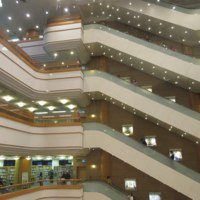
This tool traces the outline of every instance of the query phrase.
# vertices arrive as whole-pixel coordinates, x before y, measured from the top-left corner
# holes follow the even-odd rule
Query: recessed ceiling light
[[[8,16],[8,20],[12,20],[12,17],[10,16]]]
[[[29,18],[30,18],[30,14],[28,13],[26,13],[26,17]]]
[[[151,27],[148,27],[148,30],[151,30]]]
[[[119,17],[116,19],[120,20],[122,18]]]
[[[61,65],[64,65],[66,63],[62,62],[61,61]]]
[[[8,33],[11,31],[8,29],[5,31]]]
[[[20,31],[22,31],[22,28],[20,27],[17,29]]]
[[[129,12],[125,13],[128,15],[131,13]]]
[[[189,90],[191,90],[191,87],[188,87]]]
[[[187,30],[183,33],[187,34],[189,32]]]
[[[128,22],[129,23],[131,23],[130,19]]]
[[[182,39],[182,42],[185,42],[185,39]]]
[[[119,9],[119,8],[117,8],[116,10],[118,13]]]
[[[60,103],[65,104],[69,102],[69,100],[67,99],[60,99],[59,102],[62,102]]]
[[[109,5],[105,6],[108,8],[111,6]]]
[[[177,78],[179,79],[180,77],[178,74]]]
[[[38,25],[35,26],[37,30],[39,27]]]
[[[43,67],[46,67],[46,64],[43,64]]]
[[[176,8],[176,6],[173,6],[172,9],[175,10]]]
[[[175,84],[178,84],[178,81],[175,81]]]
[[[64,12],[68,12],[70,10],[68,8],[64,8]]]
[[[138,27],[140,27],[140,24],[137,24]]]
[[[157,0],[157,2],[160,2],[160,0]]]
[[[73,109],[78,106],[71,104],[70,104],[65,107],[68,107],[69,109]]]
[[[195,84],[194,80],[192,83],[193,84]]]
[[[56,108],[53,106],[48,106],[47,108],[51,111],[52,111]]]
[[[48,15],[50,13],[47,11],[45,11],[45,14]]]
[[[161,21],[159,24],[160,25],[162,25]]]
[[[169,35],[170,38],[172,38],[172,35]]]
[[[93,12],[91,12],[91,15],[93,15]]]
[[[74,51],[71,51],[70,54],[73,55],[74,55]]]
[[[152,21],[150,20],[152,19],[148,19],[148,22]]]
[[[57,57],[59,55],[56,53],[54,53],[54,57]]]
[[[3,99],[8,102],[14,99],[15,98],[9,95],[5,95],[7,96],[2,96],[2,100]]]
[[[173,31],[174,27],[174,26],[172,26],[171,28]]]
[[[26,105],[26,103],[22,102],[17,102],[16,105],[20,107],[22,107]]]
[[[36,109],[37,108],[31,107],[26,108],[31,112],[34,112]]]
[[[105,13],[103,10],[102,12],[103,16]]]
[[[41,106],[43,106],[48,103],[45,101],[40,100],[42,101],[37,101],[37,103]]]
[[[200,40],[197,42],[200,43]]]
[[[16,4],[19,4],[19,2],[20,1],[16,0]]]

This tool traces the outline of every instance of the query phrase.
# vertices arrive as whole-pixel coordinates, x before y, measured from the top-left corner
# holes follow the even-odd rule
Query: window
[[[136,179],[127,179],[129,178],[125,179],[125,189],[128,190],[135,190],[136,188]]]
[[[156,136],[145,136],[145,141],[147,146],[157,146]]]
[[[173,160],[177,161],[181,161],[182,159],[182,150],[180,149],[170,149],[169,152],[169,157]]]
[[[161,200],[161,193],[155,192],[157,193],[149,193],[149,200]]]
[[[125,124],[127,125],[122,125],[122,133],[127,136],[133,135],[133,131],[134,129],[132,124]]]

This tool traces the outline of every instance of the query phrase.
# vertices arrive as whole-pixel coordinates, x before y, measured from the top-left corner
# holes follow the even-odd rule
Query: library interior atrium
[[[198,0],[39,0],[0,0],[0,188],[0,199],[22,200],[29,199],[107,200],[136,200],[200,200],[200,43],[200,4]]]

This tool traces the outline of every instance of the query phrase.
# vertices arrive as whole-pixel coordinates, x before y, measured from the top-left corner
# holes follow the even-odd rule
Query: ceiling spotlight
[[[12,20],[12,17],[10,16],[8,16],[8,20]]]
[[[26,17],[29,18],[30,18],[30,14],[28,13],[26,13]]]
[[[20,27],[17,29],[20,31],[22,31],[22,28]]]
[[[20,1],[16,0],[16,4],[19,4],[19,2]]]
[[[146,5],[151,6],[151,4],[149,3]]]
[[[173,6],[172,9],[175,10],[176,8],[176,6]]]
[[[74,51],[71,51],[70,54],[73,55],[74,55]]]
[[[8,33],[11,31],[8,29],[5,31]]]
[[[33,107],[28,107],[30,108],[26,108],[31,112],[33,112],[37,109]]]
[[[2,0],[0,0],[0,7],[4,7],[3,6]]]
[[[35,26],[37,30],[39,27],[38,25]]]
[[[47,11],[45,11],[45,14],[48,15],[50,13]]]
[[[70,10],[68,8],[64,8],[64,11],[67,12]]]
[[[59,55],[56,53],[54,53],[54,57],[57,57]]]

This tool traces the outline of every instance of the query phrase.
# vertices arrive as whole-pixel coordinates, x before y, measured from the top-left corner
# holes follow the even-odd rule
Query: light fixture
[[[5,31],[8,33],[11,31],[8,29]]]
[[[37,101],[37,103],[41,106],[45,106],[43,105],[47,104],[47,102],[42,100],[41,101]]]
[[[19,4],[19,2],[20,1],[16,0],[16,4]]]
[[[53,106],[48,106],[47,108],[51,111],[52,111],[56,108]]]
[[[31,158],[32,157],[28,156],[27,155],[26,160],[31,160]]]
[[[57,57],[59,55],[56,53],[54,53],[54,57]]]
[[[50,13],[47,11],[45,11],[45,14],[48,15]]]
[[[70,54],[73,55],[74,55],[74,51],[71,51]]]
[[[38,25],[35,26],[37,30],[39,27]]]
[[[22,31],[22,28],[20,27],[17,29],[20,31]]]
[[[48,112],[36,112],[33,114],[39,115],[48,114]]]
[[[62,102],[60,103],[65,104],[69,102],[69,100],[67,99],[60,99],[59,102]]]
[[[97,116],[95,114],[91,114],[91,118],[95,118]]]
[[[15,98],[9,95],[5,95],[7,96],[2,96],[2,100],[3,99],[8,102],[14,99]]]
[[[12,20],[12,17],[10,16],[8,16],[8,20]]]
[[[29,107],[27,109],[31,112],[33,112],[37,109],[34,107]]]
[[[65,107],[68,107],[69,109],[73,109],[78,106],[71,104],[70,104]]]
[[[95,169],[96,167],[97,166],[93,164],[92,166],[91,164],[91,168]]]
[[[0,158],[0,160],[5,160],[6,159],[4,155],[1,155]]]
[[[0,7],[4,7],[3,6],[2,0],[0,0]]]
[[[64,8],[64,11],[67,12],[70,10],[68,8]]]
[[[16,105],[20,107],[22,107],[26,105],[26,103],[22,102],[17,102]]]
[[[26,13],[26,17],[29,18],[30,18],[30,14],[28,13]]]
[[[173,6],[172,9],[175,10],[176,8],[176,6]]]
[[[19,160],[19,156],[15,156],[14,159],[15,160]]]

